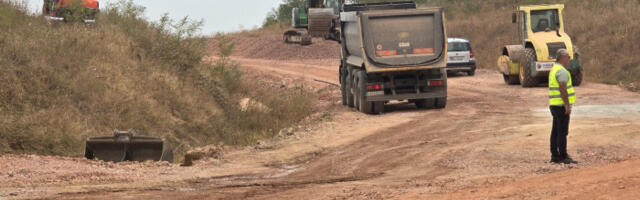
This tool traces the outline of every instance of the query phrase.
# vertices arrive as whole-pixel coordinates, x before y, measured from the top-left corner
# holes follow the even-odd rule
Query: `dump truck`
[[[334,25],[339,17],[340,6],[343,4],[344,0],[307,0],[304,7],[297,7],[292,9],[292,18],[291,22],[292,29],[286,30],[283,35],[284,42],[293,44],[308,45],[312,44],[312,38],[323,38],[327,40],[336,40],[337,38],[336,30]]]
[[[447,75],[446,71],[447,55],[447,39],[444,13],[442,8],[417,8],[415,3],[410,1],[398,2],[358,4],[343,5],[341,11],[338,32],[340,36],[341,50],[341,62],[339,73],[343,104],[368,114],[378,114],[383,112],[385,103],[396,100],[407,100],[414,103],[419,108],[445,108],[447,101]]]
[[[112,136],[91,137],[86,140],[85,158],[90,159],[95,159],[110,162],[136,161],[140,162],[147,161],[162,161],[173,162],[173,152],[162,138],[147,136],[137,136],[133,130],[125,131],[121,131],[116,129]]]
[[[94,23],[100,6],[98,0],[44,0],[43,3],[42,12],[46,19],[50,21],[62,21],[67,22],[73,17],[78,17],[86,23]]]
[[[516,11],[512,14],[512,22],[517,25],[517,29],[519,33],[520,44],[514,45],[507,45],[502,48],[502,53],[498,60],[497,64],[499,69],[502,73],[506,84],[520,84],[524,87],[534,87],[541,83],[548,82],[548,75],[555,62],[557,50],[563,48],[569,51],[571,58],[570,66],[566,68],[571,72],[573,85],[578,86],[582,83],[583,77],[583,71],[580,60],[580,54],[576,45],[572,42],[571,38],[565,31],[563,16],[564,4],[557,4],[555,5],[541,5],[519,6]]]

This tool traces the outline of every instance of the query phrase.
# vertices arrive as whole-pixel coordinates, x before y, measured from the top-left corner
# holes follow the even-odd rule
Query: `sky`
[[[197,20],[204,19],[204,25],[202,28],[202,34],[213,34],[219,32],[231,32],[258,27],[261,25],[267,13],[273,8],[278,6],[281,0],[133,0],[137,4],[146,7],[145,15],[149,20],[156,21],[166,12],[173,19],[180,19],[186,16],[192,19]],[[40,12],[43,0],[26,0],[33,12]],[[100,0],[101,8],[105,8],[111,2],[115,2],[118,0]]]

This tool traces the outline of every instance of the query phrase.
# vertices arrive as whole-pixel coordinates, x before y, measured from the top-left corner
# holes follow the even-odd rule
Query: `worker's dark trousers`
[[[553,117],[553,123],[550,140],[550,148],[552,156],[559,158],[565,158],[568,156],[567,151],[567,140],[570,118],[570,116],[565,114],[565,110],[564,106],[549,106]]]

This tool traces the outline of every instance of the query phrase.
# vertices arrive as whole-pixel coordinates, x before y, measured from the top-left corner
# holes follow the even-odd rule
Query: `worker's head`
[[[536,28],[537,30],[534,32],[542,31],[546,31],[549,27],[549,20],[547,19],[540,19],[538,22],[538,24]]]
[[[556,53],[556,62],[564,66],[564,67],[568,67],[570,63],[570,56],[569,52],[565,49],[559,49]]]

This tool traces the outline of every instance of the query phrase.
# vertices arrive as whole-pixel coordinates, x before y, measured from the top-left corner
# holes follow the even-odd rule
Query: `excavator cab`
[[[292,29],[285,31],[283,38],[285,43],[295,43],[303,45],[310,45],[312,42],[312,38],[317,37],[323,38],[329,40],[337,40],[338,37],[336,33],[335,24],[339,24],[335,21],[339,19],[339,13],[344,0],[308,0],[305,8],[292,8]]]
[[[79,17],[86,23],[94,23],[96,15],[99,11],[99,0],[44,0],[43,5],[42,11],[44,16],[50,21],[62,21],[66,22],[70,20],[69,18],[73,16]]]
[[[173,151],[164,144],[164,140],[160,138],[145,136],[136,136],[133,130],[123,131],[115,130],[113,136],[103,137],[94,137],[87,139],[86,144],[85,157],[88,159],[96,159],[111,162],[134,161],[142,162],[151,160],[152,161],[162,161],[173,162]]]

